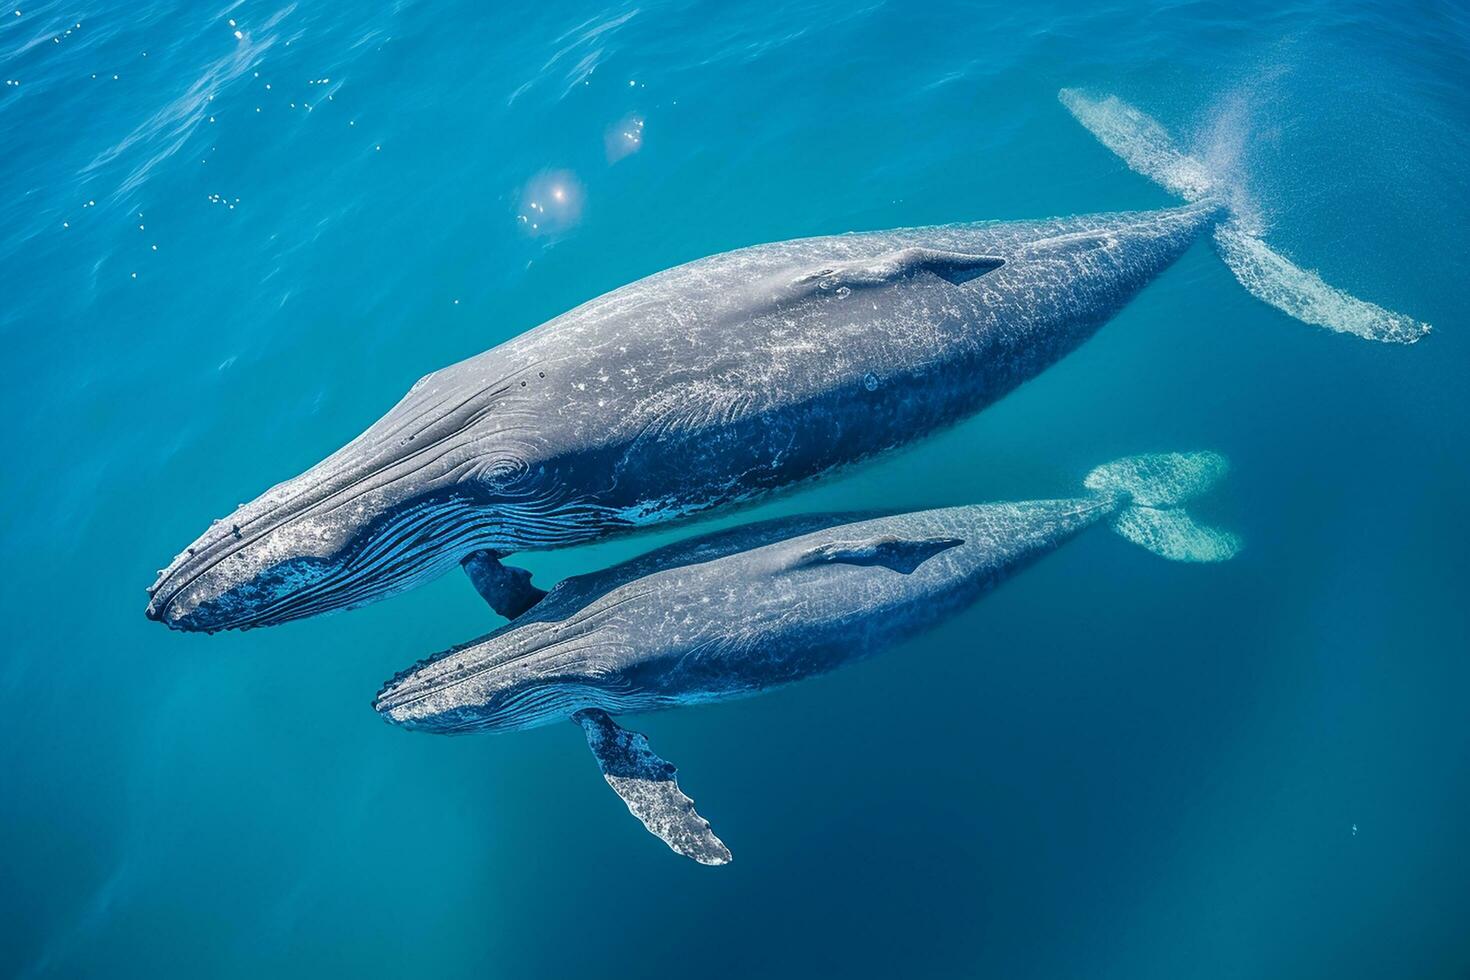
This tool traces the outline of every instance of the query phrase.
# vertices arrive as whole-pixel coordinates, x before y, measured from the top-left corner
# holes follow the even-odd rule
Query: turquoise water
[[[1460,293],[1467,278],[1470,16],[1459,4],[760,4],[292,4],[74,3],[0,10],[0,127],[0,322],[8,368],[0,538],[0,974],[28,976],[546,976],[1463,977],[1470,970],[1466,583],[1470,349]],[[1102,149],[1056,101],[1069,84],[1113,92],[1156,116],[1256,202],[1272,243],[1341,287],[1438,327],[1415,347],[1380,346],[1298,324],[1249,298],[1206,245],[1195,248],[1082,350],[977,419],[913,449],[720,523],[809,510],[942,505],[1069,494],[1096,463],[1137,451],[1216,448],[1236,466],[1206,512],[1247,542],[1238,560],[1204,568],[1163,563],[1103,532],[1079,539],[940,630],[846,671],[755,700],[637,718],[737,856],[720,870],[676,859],[625,814],[570,725],[496,738],[435,739],[389,728],[368,707],[385,677],[497,623],[461,575],[362,610],[238,635],[177,635],[143,619],[144,586],[208,521],[317,460],[375,419],[422,373],[487,348],[609,288],[685,260],[758,241],[896,226],[1162,206],[1173,199]],[[525,559],[543,585],[693,532],[682,529]]]

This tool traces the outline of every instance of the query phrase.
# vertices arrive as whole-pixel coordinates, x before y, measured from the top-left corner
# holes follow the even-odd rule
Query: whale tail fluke
[[[1229,464],[1225,456],[1210,452],[1150,454],[1126,457],[1093,469],[1083,481],[1088,489],[1116,500],[1118,509],[1112,520],[1112,528],[1123,537],[1157,555],[1171,560],[1193,562],[1217,562],[1233,558],[1242,545],[1237,535],[1195,522],[1182,505],[1212,488],[1228,472]]]
[[[1114,96],[1094,97],[1072,88],[1059,91],[1059,100],[1077,120],[1130,167],[1188,201],[1218,200],[1228,207],[1232,216],[1216,225],[1213,236],[1217,252],[1249,294],[1300,321],[1380,342],[1413,343],[1428,333],[1431,325],[1357,298],[1325,282],[1317,272],[1301,268],[1265,243],[1243,216],[1245,209],[1238,190],[1217,179],[1202,161],[1181,151],[1161,123]]]

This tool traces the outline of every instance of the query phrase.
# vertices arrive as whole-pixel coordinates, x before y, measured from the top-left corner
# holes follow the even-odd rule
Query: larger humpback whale
[[[1428,326],[1344,294],[1276,254],[1250,232],[1202,165],[1173,148],[1159,124],[1121,103],[1063,92],[1063,102],[1111,148],[1192,202],[1166,210],[1020,222],[962,224],[806,239],[745,248],[678,266],[605,294],[483,354],[423,377],[389,413],[337,453],[217,522],[170,564],[150,590],[147,615],[180,630],[210,630],[262,626],[371,602],[463,565],[496,610],[513,617],[541,597],[525,572],[498,563],[513,552],[568,545],[749,500],[910,442],[981,410],[1075,349],[1204,233],[1213,233],[1219,251],[1251,292],[1297,318],[1377,340],[1412,341]]]
[[[1196,524],[1182,506],[1225,474],[1226,462],[1213,453],[1134,456],[1096,468],[1083,482],[1092,493],[1079,498],[959,507],[868,519],[846,515],[816,515],[756,524],[681,542],[604,571],[563,581],[527,614],[479,640],[448,651],[393,679],[379,694],[374,706],[388,720],[412,729],[451,734],[523,730],[570,718],[581,724],[607,781],[644,825],[679,853],[705,864],[726,864],[730,854],[677,785],[674,767],[653,753],[644,736],[620,727],[610,716],[744,697],[834,669],[953,616],[1007,577],[1104,520],[1125,537],[1168,559],[1214,562],[1232,557],[1239,545],[1230,533]]]

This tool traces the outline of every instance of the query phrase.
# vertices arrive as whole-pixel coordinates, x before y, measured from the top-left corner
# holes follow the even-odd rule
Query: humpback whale
[[[162,572],[151,589],[146,615],[182,631],[259,627],[376,601],[462,565],[495,611],[513,618],[542,598],[527,572],[500,563],[510,553],[579,543],[756,499],[911,442],[980,411],[1075,349],[1204,234],[1253,294],[1300,320],[1380,341],[1413,342],[1428,325],[1349,296],[1268,248],[1242,219],[1227,189],[1212,184],[1205,166],[1173,147],[1161,126],[1123,103],[1063,92],[1063,104],[1131,165],[1189,200],[1164,210],[1003,223],[985,222],[822,237],[753,246],[687,263],[609,292],[493,349],[421,378],[395,407],[345,447],[212,525]]]
[[[678,786],[675,768],[652,751],[643,735],[620,727],[611,716],[745,697],[835,669],[953,616],[1008,577],[1092,526],[1106,522],[1122,536],[1167,559],[1216,562],[1234,556],[1240,544],[1233,534],[1195,522],[1182,505],[1217,482],[1228,468],[1224,458],[1212,453],[1131,456],[1097,468],[1083,482],[1092,493],[1077,498],[955,507],[893,516],[813,515],[754,524],[680,542],[603,571],[564,580],[526,614],[479,640],[452,649],[394,677],[378,695],[374,706],[385,719],[407,728],[445,734],[523,730],[570,718],[581,725],[606,780],[647,828],[680,854],[706,864],[726,864],[731,854]]]

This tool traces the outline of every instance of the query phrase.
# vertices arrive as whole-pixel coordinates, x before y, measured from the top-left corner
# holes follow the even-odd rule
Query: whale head
[[[527,545],[527,527],[545,535],[558,531],[554,503],[537,492],[537,450],[506,420],[517,413],[507,410],[507,385],[481,385],[464,364],[424,377],[394,409],[345,447],[302,474],[275,487],[210,526],[165,569],[150,589],[146,616],[178,630],[208,631],[259,627],[372,602],[450,570],[467,554],[482,549],[519,550]]]
[[[375,698],[374,707],[385,720],[406,728],[440,734],[503,732],[529,729],[562,720],[583,709],[596,707],[614,714],[656,707],[650,694],[635,695],[626,675],[636,661],[629,644],[619,640],[626,635],[610,617],[609,603],[593,602],[561,621],[517,621],[485,637],[431,658],[390,680]]]

